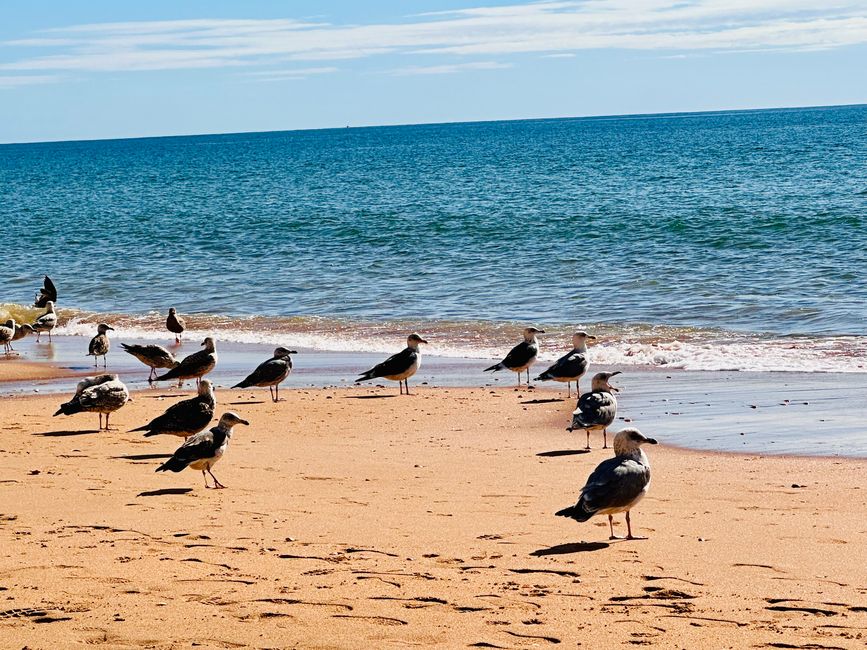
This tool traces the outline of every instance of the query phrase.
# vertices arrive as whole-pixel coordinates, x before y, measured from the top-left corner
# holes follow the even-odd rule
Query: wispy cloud
[[[422,66],[410,66],[393,70],[389,72],[394,75],[404,76],[409,75],[428,75],[451,74],[469,70],[485,70],[511,68],[511,64],[502,63],[491,61],[476,62]]]
[[[265,70],[246,73],[246,75],[255,81],[266,82],[271,82],[293,80],[301,80],[310,76],[333,73],[338,71],[338,67],[311,67],[309,68],[298,68],[278,70]]]
[[[23,86],[37,85],[57,82],[61,78],[55,75],[0,75],[0,90],[13,88]]]
[[[827,49],[867,43],[867,11],[862,0],[733,0],[584,0],[507,4],[401,17],[399,21],[356,25],[281,19],[266,20],[212,19],[109,23],[60,27],[4,43],[12,57],[0,62],[0,70],[55,74],[64,71],[100,72],[273,66],[295,61],[338,61],[393,53],[424,58],[417,66],[405,68],[407,74],[445,74],[465,69],[484,69],[485,62],[453,63],[455,55],[478,58],[532,53],[543,56],[564,56],[588,49],[627,49],[659,52],[664,54],[776,50],[781,51]],[[43,49],[43,56],[14,57],[17,47]],[[448,55],[448,64],[429,58]]]

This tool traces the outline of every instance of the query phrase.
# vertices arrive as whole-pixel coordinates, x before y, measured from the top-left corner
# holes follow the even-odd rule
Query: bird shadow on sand
[[[267,403],[263,400],[259,401],[242,401],[230,402],[227,404],[232,405],[243,405],[262,404]]]
[[[133,455],[115,456],[110,458],[115,459],[120,459],[134,461],[154,460],[159,459],[167,459],[172,457],[172,454],[141,454],[137,455]]]
[[[597,551],[607,548],[611,545],[605,542],[573,542],[553,546],[548,548],[539,549],[529,554],[535,557],[540,557],[552,555],[558,555]]]
[[[75,431],[67,430],[62,430],[58,431],[51,431],[34,433],[31,435],[46,437],[62,437],[95,434],[101,433],[99,430],[79,430]]]
[[[136,495],[139,497],[166,496],[167,495],[182,495],[193,491],[193,488],[163,488],[155,490],[142,492]]]
[[[377,399],[392,398],[396,395],[392,395],[367,395],[349,396],[345,396],[346,399]]]
[[[590,453],[592,451],[589,449],[567,449],[563,450],[555,450],[543,452],[540,452],[535,455],[538,457],[555,457],[575,455],[586,454]]]
[[[542,404],[557,403],[567,401],[562,398],[547,398],[545,399],[537,399],[527,400],[520,402],[520,404],[531,405],[538,404]]]

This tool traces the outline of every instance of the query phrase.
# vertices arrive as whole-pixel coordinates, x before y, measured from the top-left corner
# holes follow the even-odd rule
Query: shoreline
[[[673,370],[630,366],[604,366],[591,361],[590,375],[602,369],[623,371],[614,381],[618,388],[618,419],[612,430],[634,423],[682,448],[737,453],[800,456],[867,458],[867,405],[862,398],[867,386],[867,376],[858,374]],[[113,343],[107,369],[95,369],[83,352],[87,342],[81,337],[56,337],[51,347],[25,339],[16,343],[23,357],[0,359],[0,395],[51,394],[73,393],[79,377],[105,373],[117,373],[132,391],[148,389],[146,367]],[[358,374],[386,358],[382,352],[325,352],[301,349],[294,358],[294,370],[282,387],[288,389],[349,388]],[[424,354],[421,369],[411,381],[412,390],[420,387],[514,389],[515,373],[482,373],[489,359],[461,359]],[[273,352],[270,345],[227,343],[217,345],[220,362],[210,377],[220,393],[241,379]],[[522,385],[521,390],[529,399],[563,400],[564,413],[574,408],[574,395],[567,401],[565,386],[551,382],[533,382],[531,390]],[[182,356],[198,350],[199,346],[187,341],[179,350]],[[378,380],[366,383],[370,386],[390,386],[393,382]],[[154,384],[162,391],[174,392],[173,384]],[[581,384],[585,391],[589,388],[590,376],[584,375]],[[567,426],[568,415],[564,415],[562,427]],[[18,376],[16,368],[28,369]],[[534,366],[541,371],[543,363]]]
[[[483,644],[505,648],[549,646],[629,647],[638,642],[670,647],[766,647],[778,643],[856,648],[867,633],[867,568],[860,559],[867,541],[864,460],[727,454],[673,448],[665,443],[647,449],[654,476],[649,493],[632,514],[634,532],[648,540],[611,541],[605,516],[580,524],[552,514],[573,502],[592,467],[611,454],[593,437],[594,450],[584,452],[583,441],[556,426],[570,406],[562,402],[529,402],[509,389],[418,387],[418,395],[400,398],[395,390],[366,387],[286,390],[284,401],[274,405],[263,388],[218,391],[218,414],[232,408],[251,422],[249,427],[237,427],[224,460],[213,470],[228,490],[205,490],[199,472],[155,473],[155,469],[181,442],[173,437],[146,438],[126,431],[149,420],[181,396],[177,391],[141,391],[111,419],[118,431],[96,432],[96,414],[52,417],[57,395],[16,396],[4,399],[0,463],[0,583],[8,609],[37,608],[51,624],[27,618],[0,619],[0,642],[42,648],[98,643],[115,647],[150,645],[176,647],[191,643],[220,647],[309,645],[334,648],[395,644],[445,648]],[[622,516],[615,516],[617,534],[626,532]]]

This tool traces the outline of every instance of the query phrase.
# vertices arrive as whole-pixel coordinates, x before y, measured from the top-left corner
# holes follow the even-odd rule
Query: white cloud
[[[394,53],[425,57],[409,74],[443,74],[487,64],[483,62],[452,63],[455,56],[486,57],[534,53],[542,56],[563,57],[585,49],[630,49],[675,54],[705,52],[827,49],[867,43],[867,12],[863,0],[706,0],[587,0],[505,4],[402,17],[399,22],[348,25],[292,20],[203,19],[93,24],[54,28],[47,34],[5,42],[5,54],[19,47],[44,49],[45,55],[14,58],[0,62],[0,70],[40,72],[77,71],[128,71],[270,66],[291,61],[335,61]],[[430,59],[447,54],[449,62]]]
[[[246,75],[254,79],[252,80],[263,82],[270,82],[292,80],[301,80],[313,75],[327,74],[337,72],[339,68],[333,67],[312,67],[308,68],[299,68],[276,70],[270,70],[258,71],[246,73]]]
[[[53,83],[60,80],[60,77],[53,75],[22,75],[18,76],[12,75],[0,75],[0,90],[24,86],[45,84],[49,83]]]
[[[476,62],[422,66],[410,66],[393,70],[392,69],[391,74],[403,76],[410,75],[423,75],[450,74],[468,70],[485,70],[511,68],[511,64],[500,63],[491,61]]]

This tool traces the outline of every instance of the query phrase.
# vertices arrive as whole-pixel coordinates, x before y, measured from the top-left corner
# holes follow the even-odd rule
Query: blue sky
[[[472,0],[362,1],[149,1],[145,3],[43,0],[0,4],[0,142],[82,139],[410,123],[863,103],[867,101],[867,0],[597,0],[528,2]]]

